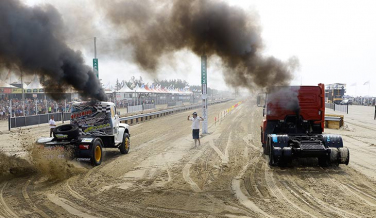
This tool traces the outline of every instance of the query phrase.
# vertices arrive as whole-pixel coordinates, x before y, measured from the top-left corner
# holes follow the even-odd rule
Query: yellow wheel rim
[[[101,150],[100,146],[96,146],[95,151],[95,159],[98,163],[100,161],[101,157]]]
[[[127,137],[125,140],[125,149],[128,150],[129,146],[129,140]]]

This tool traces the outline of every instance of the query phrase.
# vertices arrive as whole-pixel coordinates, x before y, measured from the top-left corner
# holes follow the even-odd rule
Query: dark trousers
[[[52,137],[52,135],[54,128],[50,128],[50,137]]]

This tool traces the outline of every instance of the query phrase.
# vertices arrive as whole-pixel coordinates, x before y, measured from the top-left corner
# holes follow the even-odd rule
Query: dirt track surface
[[[122,156],[118,150],[108,150],[101,166],[93,168],[85,163],[67,163],[68,168],[51,170],[44,174],[35,172],[19,173],[20,177],[9,175],[0,180],[0,217],[376,217],[376,189],[374,159],[375,161],[375,127],[370,124],[348,124],[348,129],[340,130],[328,130],[328,132],[343,134],[345,143],[350,149],[351,157],[349,166],[322,168],[312,161],[298,162],[287,168],[269,167],[266,157],[261,154],[260,129],[262,111],[249,100],[234,110],[218,123],[214,125],[214,117],[236,103],[235,101],[211,106],[209,110],[209,134],[202,137],[200,148],[194,150],[191,136],[190,123],[185,118],[194,111],[184,112],[142,123],[131,127],[131,153]],[[12,155],[28,151],[24,148],[34,140],[36,136],[46,135],[46,126],[19,132],[3,133],[0,137],[3,146],[3,151]],[[18,167],[24,163],[15,157],[1,157],[2,163]],[[56,172],[70,171],[65,178],[51,177]]]

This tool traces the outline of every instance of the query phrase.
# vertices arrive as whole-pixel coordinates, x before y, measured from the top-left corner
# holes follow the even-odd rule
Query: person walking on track
[[[54,116],[52,115],[51,114],[51,119],[49,120],[50,132],[50,137],[52,137],[53,130],[56,128],[56,124],[54,120]]]
[[[199,131],[200,127],[200,121],[201,121],[205,120],[201,117],[197,116],[197,114],[195,111],[192,115],[194,116],[192,117],[188,116],[188,120],[192,121],[192,135],[195,142],[195,149],[197,146],[197,140],[198,142],[199,147],[200,145]]]

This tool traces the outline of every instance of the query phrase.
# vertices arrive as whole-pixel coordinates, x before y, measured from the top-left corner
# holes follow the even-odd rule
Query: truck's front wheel
[[[97,166],[101,164],[102,160],[103,152],[103,148],[102,144],[100,140],[95,140],[92,147],[92,154],[90,159],[91,163],[93,166]]]
[[[128,133],[124,133],[123,137],[123,141],[119,148],[122,155],[123,154],[128,154],[130,147],[130,138]]]

